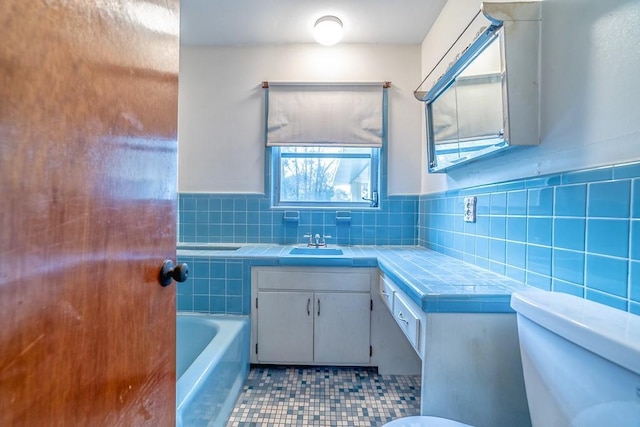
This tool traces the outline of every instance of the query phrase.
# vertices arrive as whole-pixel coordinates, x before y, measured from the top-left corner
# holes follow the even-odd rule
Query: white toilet
[[[514,293],[511,300],[511,307],[517,312],[518,330],[527,398],[533,427],[590,427],[601,426],[640,427],[640,316],[635,315],[571,295],[541,291]]]
[[[559,293],[534,290],[512,294],[511,306],[517,313],[518,331],[527,398],[533,427],[599,427],[603,426],[640,427],[640,316],[634,315],[575,296]],[[399,419],[384,425],[388,427],[470,427],[466,424],[435,417],[424,416]]]

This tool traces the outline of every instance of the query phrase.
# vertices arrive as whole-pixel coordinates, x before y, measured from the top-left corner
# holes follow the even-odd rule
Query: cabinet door
[[[257,331],[258,361],[263,362],[297,362],[308,363],[313,362],[313,292],[261,291],[258,294],[258,314]]]
[[[315,321],[315,342],[314,359],[315,363],[360,364],[365,364],[369,362],[370,356],[370,293],[334,293],[328,292],[326,293],[315,293],[314,309]]]

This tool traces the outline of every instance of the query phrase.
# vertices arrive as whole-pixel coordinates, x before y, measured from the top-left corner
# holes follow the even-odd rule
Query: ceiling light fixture
[[[323,45],[328,46],[334,45],[340,41],[343,35],[343,25],[341,20],[335,16],[329,15],[319,18],[314,25],[314,36],[317,42]]]

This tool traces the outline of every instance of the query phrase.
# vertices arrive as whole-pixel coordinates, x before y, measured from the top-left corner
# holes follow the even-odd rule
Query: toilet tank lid
[[[511,306],[517,313],[570,341],[637,374],[640,374],[640,316],[609,307],[599,303],[563,293],[538,290],[514,292],[511,298]]]

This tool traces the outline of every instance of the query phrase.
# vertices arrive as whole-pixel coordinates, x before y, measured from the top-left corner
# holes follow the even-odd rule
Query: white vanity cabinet
[[[368,365],[370,361],[371,343],[371,287],[373,272],[367,268],[255,267],[252,272],[252,295],[254,299],[252,310],[252,363],[344,365]]]
[[[406,339],[422,360],[421,414],[453,419],[472,425],[498,427],[529,426],[529,416],[522,372],[515,313],[467,312],[426,312],[404,292],[401,287],[383,273],[380,277],[378,292]]]

